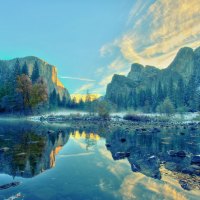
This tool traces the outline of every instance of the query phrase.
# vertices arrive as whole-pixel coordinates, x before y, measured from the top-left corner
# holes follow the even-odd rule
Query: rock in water
[[[200,155],[196,155],[192,158],[191,163],[192,164],[200,165]]]
[[[180,180],[179,182],[182,188],[186,190],[191,190],[191,186],[184,180]]]
[[[130,156],[130,152],[116,152],[114,156],[115,161],[116,160],[123,159]]]
[[[183,151],[178,151],[177,154],[178,157],[186,157],[186,155],[187,155],[185,151],[181,150]]]
[[[9,188],[18,186],[20,183],[21,182],[11,182],[13,183],[5,184],[0,186],[0,190],[2,190],[9,189]]]

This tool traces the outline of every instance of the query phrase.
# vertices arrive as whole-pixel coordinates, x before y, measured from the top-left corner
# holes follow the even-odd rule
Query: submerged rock
[[[180,180],[179,183],[183,189],[187,190],[191,190],[192,189],[190,185],[184,180]]]
[[[182,172],[183,173],[191,175],[198,175],[199,177],[200,173],[200,167],[195,165],[192,165],[188,167],[183,169]]]
[[[4,190],[9,188],[18,186],[20,183],[21,182],[11,182],[13,183],[5,184],[0,186],[0,190]]]
[[[104,145],[108,148],[111,147],[111,144],[108,143]]]
[[[118,160],[119,159],[123,159],[130,156],[130,152],[116,152],[114,155],[114,159]]]
[[[141,170],[139,165],[135,164],[132,163],[131,166],[132,171],[135,172],[139,172]]]
[[[186,157],[186,155],[187,155],[185,151],[181,150],[182,151],[179,151],[176,153],[178,157]]]
[[[192,164],[200,165],[200,155],[196,155],[192,158],[191,163]]]
[[[177,156],[178,157],[186,157],[187,155],[187,153],[185,151],[181,150],[176,152],[175,150],[171,150],[167,151],[168,155],[169,155],[173,157]]]
[[[121,138],[120,140],[122,143],[126,142],[126,139],[125,138]]]

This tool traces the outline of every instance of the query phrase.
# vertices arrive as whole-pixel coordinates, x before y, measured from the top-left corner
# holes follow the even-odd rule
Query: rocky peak
[[[131,65],[131,71],[137,72],[141,72],[143,70],[144,66],[138,63],[135,63]]]
[[[199,56],[200,58],[200,47],[199,47],[197,48],[196,48],[194,52],[196,56]]]
[[[147,79],[155,77],[160,70],[157,68],[153,66],[150,66],[148,65],[144,67],[143,65],[136,63],[131,66],[131,70],[128,75],[127,77],[134,81],[134,82],[139,83]]]
[[[128,78],[132,79],[134,82],[140,82],[142,78],[142,72],[144,68],[144,66],[140,64],[136,63],[134,63],[133,65],[132,63],[131,70],[128,75]]]
[[[179,73],[180,75],[188,80],[188,76],[189,78],[193,72],[195,64],[194,57],[195,57],[193,49],[188,47],[183,47],[185,48],[181,48],[178,52],[172,63],[169,65],[168,69]]]

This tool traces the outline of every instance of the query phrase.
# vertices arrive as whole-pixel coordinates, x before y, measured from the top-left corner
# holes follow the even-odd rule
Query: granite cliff
[[[55,66],[49,64],[41,59],[38,58],[33,56],[29,56],[27,57],[21,58],[16,58],[11,60],[0,60],[0,84],[2,84],[7,80],[9,80],[9,78],[12,75],[16,61],[18,59],[19,62],[21,67],[26,63],[28,68],[28,72],[29,76],[31,76],[35,62],[37,62],[37,63],[39,67],[39,72],[40,76],[44,78],[47,84],[48,88],[48,92],[49,94],[53,92],[54,88],[55,89],[57,94],[59,94],[61,101],[65,95],[67,100],[70,99],[70,96],[68,91],[61,82],[57,76],[57,70]]]
[[[153,66],[144,66],[140,64],[136,63],[132,64],[131,69],[127,76],[118,75],[114,75],[111,82],[107,86],[106,96],[105,94],[106,99],[115,104],[119,107],[122,108],[144,107],[146,103],[155,111],[156,106],[161,102],[169,95],[176,108],[181,103],[176,99],[180,98],[180,94],[182,93],[181,102],[184,106],[190,107],[191,101],[195,101],[194,96],[197,92],[199,88],[200,84],[200,47],[195,50],[189,47],[185,47],[181,48],[170,65],[164,69],[160,69]],[[200,109],[199,105],[197,105],[195,109]]]

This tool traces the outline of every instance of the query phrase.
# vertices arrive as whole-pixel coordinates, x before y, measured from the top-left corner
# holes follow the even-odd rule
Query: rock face
[[[66,99],[70,99],[70,96],[68,91],[67,90],[60,81],[57,76],[57,70],[55,66],[51,65],[44,61],[38,58],[33,56],[28,56],[30,57],[18,58],[21,67],[23,66],[25,62],[27,63],[29,76],[31,76],[35,62],[37,62],[37,63],[39,67],[39,72],[40,76],[44,78],[46,81],[48,88],[48,90],[49,94],[53,92],[54,88],[55,89],[57,94],[59,94],[61,99],[62,99],[65,95]],[[0,84],[1,84],[10,77],[13,71],[14,66],[16,62],[17,58],[16,59],[8,60],[5,61],[1,60],[0,61]]]
[[[6,152],[0,152],[0,173],[7,174],[13,176],[19,176],[25,178],[30,178],[39,174],[43,172],[48,169],[55,167],[55,158],[56,156],[62,148],[68,141],[70,134],[71,129],[61,128],[56,127],[40,126],[36,125],[24,124],[23,122],[17,124],[3,123],[5,124],[0,123],[1,127],[0,133],[2,135],[0,139],[1,145],[7,145],[10,147]],[[12,139],[6,144],[5,143],[4,137],[10,135],[8,136]],[[52,134],[48,134],[49,128],[53,129]],[[27,135],[29,139],[23,144],[24,139]],[[14,132],[10,132],[11,129]]]
[[[151,66],[144,66],[140,64],[136,63],[132,64],[130,72],[127,76],[118,75],[114,75],[111,82],[107,85],[107,89],[105,97],[108,100],[120,107],[126,108],[126,106],[138,90],[142,90],[146,92],[147,88],[151,90],[152,95],[156,95],[156,90],[160,82],[164,93],[166,93],[166,91],[169,87],[170,81],[173,81],[173,85],[176,90],[179,80],[182,79],[182,80],[186,86],[192,78],[193,75],[195,74],[197,80],[200,80],[200,47],[195,50],[189,47],[185,47],[180,49],[172,63],[168,67],[164,69],[159,69],[155,67]]]

